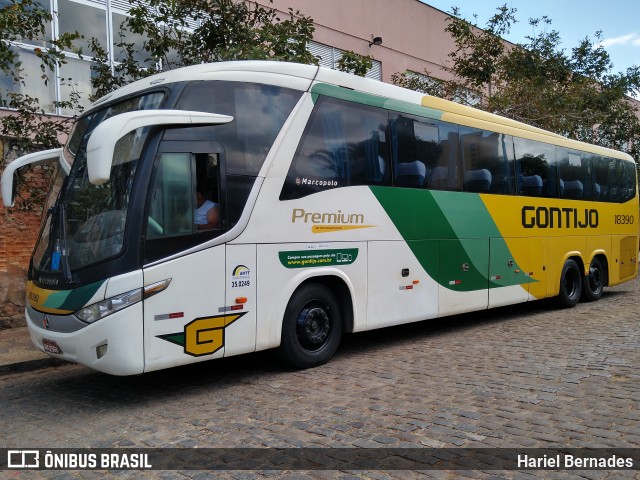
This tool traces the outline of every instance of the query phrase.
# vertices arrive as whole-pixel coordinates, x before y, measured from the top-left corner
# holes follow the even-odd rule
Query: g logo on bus
[[[195,357],[214,354],[224,346],[225,339],[224,330],[231,324],[247,313],[245,312],[225,315],[221,315],[197,318],[184,326],[184,331],[171,334],[160,335],[157,337],[172,343],[184,347],[184,353]]]

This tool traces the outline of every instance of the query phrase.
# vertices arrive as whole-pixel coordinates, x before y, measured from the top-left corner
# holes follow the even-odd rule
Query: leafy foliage
[[[240,2],[233,0],[152,0],[148,2],[129,1],[132,7],[129,11],[130,17],[123,23],[121,40],[116,46],[122,53],[125,60],[111,71],[105,51],[93,39],[91,47],[95,54],[96,72],[93,82],[95,99],[126,83],[162,71],[188,65],[229,60],[266,59],[314,64],[318,61],[307,49],[307,42],[311,40],[315,28],[311,18],[289,8],[288,18],[280,19],[276,10],[250,2]],[[126,41],[128,32],[145,39],[140,46]],[[134,53],[145,55],[142,64],[134,59]]]
[[[342,54],[337,63],[338,70],[354,74],[358,76],[364,77],[368,71],[373,67],[373,57],[369,55],[363,56],[352,51],[347,51]]]
[[[508,33],[512,24],[516,21],[516,9],[502,5],[482,29],[458,16],[459,11],[453,7],[445,29],[453,38],[456,48],[449,55],[451,62],[448,70],[454,80],[438,82],[430,82],[412,77],[406,73],[394,75],[394,83],[467,104],[471,98],[476,107],[552,131],[571,138],[625,151],[638,159],[640,152],[640,122],[638,118],[637,102],[630,98],[640,92],[640,69],[634,66],[623,73],[614,73],[610,56],[601,44],[601,32],[595,32],[595,42],[587,37],[568,52],[562,49],[560,34],[551,28],[551,20],[547,17],[529,20],[530,25],[539,32],[525,38],[526,42],[520,45],[507,44],[500,37]],[[463,92],[475,92],[471,96]]]
[[[45,24],[51,21],[51,15],[48,9],[44,9],[36,0],[9,1],[0,1],[0,71],[18,85],[25,85],[25,75],[19,53],[15,46],[16,42],[30,41],[45,46],[35,48],[34,53],[40,62],[40,80],[46,84],[51,80],[55,66],[65,64],[65,56],[62,50],[73,51],[72,41],[80,36],[76,33],[61,35],[55,42],[46,38]],[[30,152],[59,147],[60,143],[58,139],[68,132],[72,119],[51,116],[46,114],[38,99],[18,91],[4,91],[0,89],[0,104],[12,112],[0,117],[0,134],[4,139],[4,150],[0,164],[0,171],[7,160]],[[18,191],[20,195],[17,199],[17,209],[37,209],[41,207],[46,191],[46,182],[33,182],[33,177],[22,180]],[[79,96],[76,92],[67,100],[60,102],[54,102],[54,106],[79,110]],[[37,167],[46,180],[48,173],[47,166]]]

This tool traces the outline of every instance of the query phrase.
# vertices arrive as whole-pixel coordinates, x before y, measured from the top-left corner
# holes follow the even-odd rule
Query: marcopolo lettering
[[[524,206],[521,213],[522,217],[522,227],[528,228],[597,228],[599,223],[598,212],[596,209],[587,209],[547,207]]]

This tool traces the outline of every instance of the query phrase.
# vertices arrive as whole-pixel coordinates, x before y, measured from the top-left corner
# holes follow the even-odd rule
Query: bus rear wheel
[[[583,277],[582,298],[587,301],[596,301],[602,297],[605,283],[605,273],[602,262],[599,258],[595,257],[591,262],[588,275]]]
[[[279,350],[280,357],[287,363],[296,368],[309,368],[326,363],[334,354],[339,344],[342,333],[342,320],[339,304],[332,290],[321,284],[312,283],[304,285],[297,290],[290,300],[285,311],[283,322],[281,344]]]
[[[580,299],[583,281],[582,280],[583,275],[577,263],[572,259],[568,259],[565,263],[562,270],[560,281],[560,289],[558,297],[558,302],[561,307],[566,308],[574,307]]]

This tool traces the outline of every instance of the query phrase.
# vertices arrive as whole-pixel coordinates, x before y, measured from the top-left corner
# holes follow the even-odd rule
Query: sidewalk
[[[4,330],[0,330],[0,376],[29,371],[59,365],[66,362],[54,358],[39,351],[34,345],[31,340],[27,327],[19,327]]]

